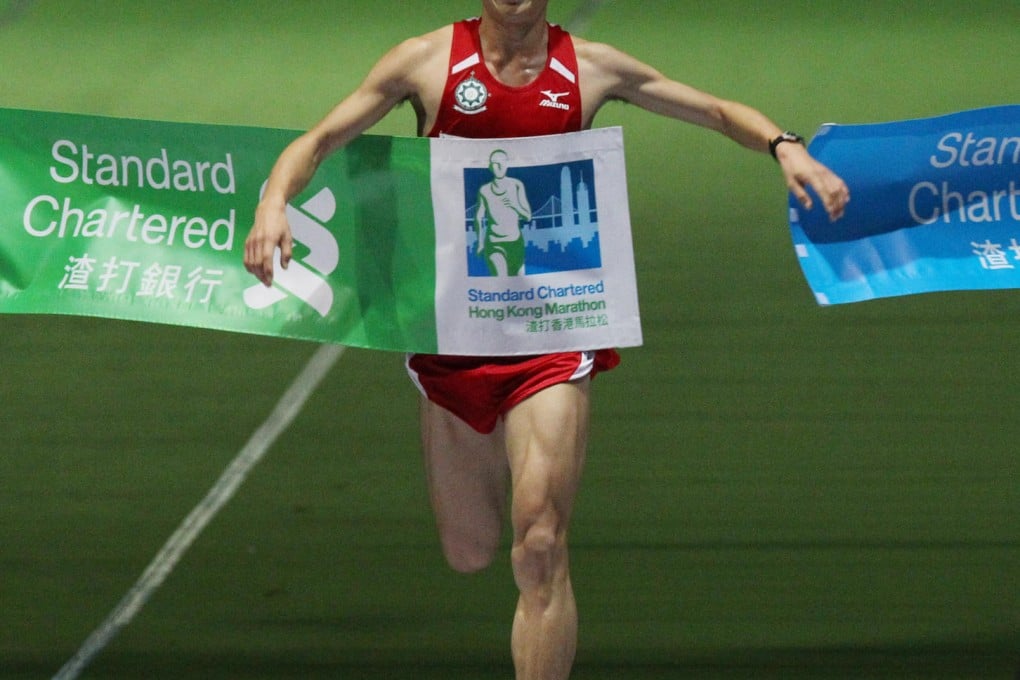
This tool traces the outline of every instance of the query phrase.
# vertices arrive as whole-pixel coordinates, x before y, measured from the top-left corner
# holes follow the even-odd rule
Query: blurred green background
[[[582,618],[577,680],[677,678],[1013,678],[1020,667],[1020,479],[1016,445],[1020,437],[1020,299],[1013,291],[942,294],[819,309],[802,279],[788,236],[784,186],[773,163],[713,134],[620,105],[610,105],[596,124],[624,126],[646,346],[625,351],[623,367],[597,380],[589,460],[572,534],[574,579]],[[396,355],[349,349],[298,418],[136,618],[86,669],[86,678],[511,678],[508,643],[515,592],[507,558],[472,578],[453,574],[441,561],[428,508],[417,444],[416,396]],[[46,678],[56,672],[113,607],[262,421],[316,348],[308,343],[93,319],[5,316],[0,325],[0,678]],[[403,38],[478,12],[477,0],[417,3],[356,0],[234,1],[0,0],[0,106],[168,120],[307,129],[352,88],[385,49]],[[810,133],[820,124],[897,120],[1020,101],[1015,55],[1020,47],[1020,4],[1012,1],[762,1],[608,0],[584,27],[584,37],[613,43],[681,81],[762,109],[784,127]],[[413,135],[413,113],[404,106],[372,132]],[[551,19],[567,23],[586,2],[552,0]]]

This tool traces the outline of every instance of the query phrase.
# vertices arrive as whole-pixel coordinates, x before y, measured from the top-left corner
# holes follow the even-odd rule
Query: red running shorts
[[[500,417],[525,399],[550,386],[579,379],[612,369],[619,364],[620,358],[616,350],[604,349],[595,351],[557,353],[533,356],[487,357],[431,355],[419,354],[409,355],[406,362],[408,374],[423,395],[433,402],[452,412],[481,434],[488,434],[494,430]]]

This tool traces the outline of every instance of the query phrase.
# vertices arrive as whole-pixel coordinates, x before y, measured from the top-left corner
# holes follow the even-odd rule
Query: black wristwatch
[[[769,150],[771,155],[778,160],[776,154],[776,150],[779,144],[786,142],[791,142],[805,145],[805,139],[800,135],[790,131],[785,131],[769,142]]]

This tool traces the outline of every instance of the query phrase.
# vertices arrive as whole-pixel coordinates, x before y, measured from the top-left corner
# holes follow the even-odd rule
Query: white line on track
[[[139,578],[101,625],[93,631],[78,650],[56,674],[52,680],[75,680],[88,665],[124,627],[128,625],[163,582],[208,523],[233,496],[247,476],[279,436],[291,424],[315,389],[343,353],[344,347],[335,345],[322,345],[316,352],[282,397],[269,417],[255,432],[205,497],[184,520]],[[585,30],[593,16],[609,0],[589,0],[581,3],[564,26],[572,33],[579,34]]]
[[[79,649],[54,677],[54,680],[73,680],[112,639],[134,618],[150,597],[161,585],[183,555],[210,521],[233,496],[250,472],[276,440],[291,424],[315,389],[345,350],[341,345],[321,345],[281,398],[274,409],[225,470],[206,496],[188,515],[152,561],[138,580],[104,621],[85,641]]]

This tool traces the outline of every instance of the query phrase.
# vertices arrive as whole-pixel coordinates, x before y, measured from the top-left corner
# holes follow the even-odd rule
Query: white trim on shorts
[[[422,396],[427,398],[428,396],[418,377],[418,373],[411,368],[410,364],[410,360],[413,354],[408,352],[405,356],[405,369],[410,379],[414,384],[421,395]]]
[[[576,381],[584,378],[588,376],[592,373],[594,366],[596,353],[590,350],[578,352],[580,356],[578,366],[568,380],[570,382]],[[419,379],[418,374],[415,370],[411,368],[410,361],[413,354],[407,353],[405,356],[405,369],[409,378],[422,396],[429,398]]]
[[[579,365],[570,378],[571,382],[581,379],[590,375],[594,367],[596,352],[588,350],[580,352],[580,358]]]

